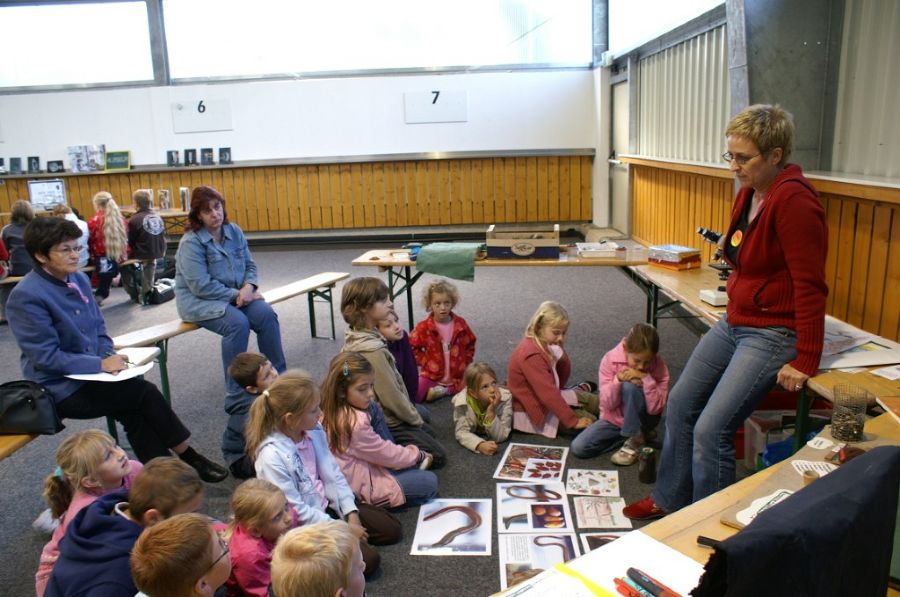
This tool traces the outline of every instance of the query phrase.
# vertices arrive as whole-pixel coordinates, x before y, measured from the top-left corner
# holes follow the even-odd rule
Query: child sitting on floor
[[[147,463],[135,479],[129,492],[115,492],[101,497],[79,513],[69,525],[64,538],[60,543],[60,554],[44,593],[48,597],[99,595],[106,597],[133,597],[137,591],[132,578],[130,566],[130,554],[138,537],[143,529],[177,514],[195,512],[203,505],[203,485],[196,470],[175,457],[157,457]]]
[[[579,434],[572,442],[571,447],[573,455],[584,458],[595,456],[610,449],[626,438],[623,447],[610,457],[613,464],[621,466],[630,466],[636,461],[639,449],[643,446],[647,437],[655,428],[667,401],[669,378],[667,366],[659,354],[659,337],[655,328],[647,324],[639,323],[632,327],[625,338],[602,358],[599,369],[601,418]]]
[[[232,572],[226,583],[226,595],[247,595],[255,597],[267,597],[270,580],[270,566],[272,552],[279,537],[298,524],[297,514],[280,489],[270,482],[260,479],[250,479],[238,486],[231,499],[233,518],[225,535],[231,555]]]
[[[598,400],[596,395],[579,390],[566,388],[571,368],[571,362],[563,347],[570,320],[566,311],[558,302],[544,301],[533,315],[526,329],[525,336],[513,352],[508,365],[508,384],[513,397],[513,425],[516,430],[555,438],[559,432],[570,434],[587,427],[596,420],[598,413]]]
[[[464,379],[466,387],[452,399],[455,436],[458,442],[471,451],[486,455],[492,455],[496,453],[499,443],[507,440],[512,428],[512,396],[508,389],[498,386],[496,373],[487,363],[480,362],[469,365],[465,370]]]
[[[271,572],[274,597],[363,597],[365,593],[364,565],[359,545],[347,524],[341,521],[330,521],[307,526],[289,531],[278,542],[273,555]]]
[[[194,513],[187,513],[173,516],[145,530],[136,541],[131,557],[131,569],[135,584],[141,592],[135,597],[204,597],[212,595],[228,578],[231,568],[229,548],[216,532],[207,516]]]
[[[414,445],[433,456],[433,468],[442,467],[446,459],[444,448],[434,436],[434,432],[429,425],[430,413],[426,406],[413,404],[407,392],[393,357],[386,347],[385,340],[375,328],[378,322],[387,316],[392,307],[387,286],[379,279],[371,277],[362,277],[349,280],[342,289],[341,304],[342,314],[349,327],[346,333],[342,352],[358,352],[372,364],[375,381],[375,396],[382,409],[395,442],[402,445]]]
[[[222,453],[233,476],[240,479],[247,479],[255,476],[253,464],[246,452],[246,443],[244,432],[248,411],[255,398],[278,378],[278,373],[264,355],[258,353],[244,352],[236,356],[229,367],[228,374],[245,391],[235,396],[226,396],[225,409],[229,417],[222,439]]]
[[[356,502],[354,495],[328,447],[325,433],[319,424],[321,399],[319,389],[307,373],[295,370],[286,372],[270,388],[259,395],[251,406],[246,429],[248,455],[254,458],[257,477],[271,482],[279,488],[297,512],[300,522],[306,524],[331,520],[330,512],[348,522],[359,540],[367,566],[367,574],[373,574],[380,562],[379,554],[366,543],[387,544],[398,542],[401,536],[401,525],[395,516],[376,506]]]
[[[423,294],[424,306],[428,316],[417,324],[410,336],[410,341],[419,369],[418,389],[415,398],[416,402],[430,402],[444,396],[454,394],[463,388],[463,375],[465,368],[474,360],[476,338],[464,319],[452,311],[459,302],[459,295],[455,286],[446,280],[438,279],[427,285]]]
[[[366,503],[391,508],[422,505],[437,495],[437,477],[433,472],[419,469],[431,464],[431,456],[414,445],[402,446],[379,436],[372,428],[370,410],[379,408],[374,400],[374,377],[372,365],[360,353],[341,353],[334,358],[322,387],[323,401],[323,426],[327,434],[330,448],[355,494]]]
[[[395,311],[391,309],[386,317],[378,321],[377,328],[385,339],[388,350],[394,357],[396,367],[402,378],[409,397],[414,398],[418,390],[418,368],[408,334],[399,323],[399,319]]]
[[[81,510],[97,500],[100,496],[116,491],[129,490],[136,476],[144,466],[140,462],[128,459],[126,454],[107,433],[99,430],[86,430],[73,434],[61,443],[56,454],[57,471],[46,479],[44,486],[44,494],[54,517],[59,519],[59,524],[54,531],[49,542],[43,548],[35,577],[37,597],[42,597],[59,554],[59,543],[65,534],[69,524]]]

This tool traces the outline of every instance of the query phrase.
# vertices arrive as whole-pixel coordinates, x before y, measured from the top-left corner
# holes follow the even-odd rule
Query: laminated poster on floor
[[[627,534],[632,531],[606,531],[600,532],[583,533],[579,534],[583,552],[586,553],[612,542]]]
[[[619,476],[617,471],[611,470],[568,469],[566,492],[570,494],[614,497],[620,495]]]
[[[498,536],[500,559],[501,588],[505,589],[510,586],[518,584],[560,564],[570,561],[579,555],[579,547],[574,533],[536,533],[534,534],[511,534]]]
[[[575,528],[564,487],[561,483],[553,483],[533,484],[521,483],[497,483],[497,521],[498,533],[545,532],[573,532]]]
[[[411,555],[446,556],[491,556],[492,499],[437,499],[420,507],[415,536],[412,545]]]
[[[574,505],[578,529],[591,528],[609,529],[614,528],[632,528],[632,521],[623,515],[625,504],[624,497],[574,497]]]
[[[565,462],[569,449],[564,447],[511,443],[507,448],[494,474],[494,478],[500,480],[540,482],[562,482]]]

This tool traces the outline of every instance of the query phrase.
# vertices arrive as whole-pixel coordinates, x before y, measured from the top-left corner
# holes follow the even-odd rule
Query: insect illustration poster
[[[562,482],[565,461],[569,448],[561,447],[511,443],[507,448],[501,461],[494,474],[494,478],[499,480],[545,482]]]
[[[499,533],[538,532],[548,532],[552,533],[571,532],[575,530],[574,524],[563,485],[559,483],[533,484],[521,483],[498,483],[497,488],[497,524]]]
[[[491,556],[492,503],[490,499],[437,499],[420,507],[416,531],[412,546],[411,555],[447,556]]]

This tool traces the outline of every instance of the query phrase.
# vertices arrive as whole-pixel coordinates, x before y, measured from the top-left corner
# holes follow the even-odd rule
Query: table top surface
[[[755,492],[769,478],[784,467],[790,467],[790,459],[776,464],[681,510],[644,527],[640,530],[704,565],[712,553],[710,549],[697,545],[696,539],[699,534],[721,541],[737,533],[738,530],[719,522],[722,515]],[[865,429],[867,435],[888,439],[892,444],[900,444],[900,425],[887,413],[867,421]],[[795,455],[791,459],[804,459],[805,451],[813,449],[806,447]],[[787,489],[798,489],[802,487],[801,477],[796,474],[796,486]],[[859,446],[865,448],[867,442],[861,442]]]
[[[646,252],[641,252],[641,257],[626,250],[622,258],[582,258],[568,255],[563,248],[558,259],[482,259],[474,261],[476,266],[577,266],[622,266],[647,264]],[[408,258],[409,251],[401,249],[378,249],[368,251],[351,262],[353,266],[375,266],[383,268],[414,266],[416,262]]]
[[[190,212],[178,209],[154,209],[153,211],[162,218],[183,218],[188,216]],[[132,214],[137,212],[137,208],[130,207],[121,207],[120,210],[124,214]]]
[[[699,297],[699,292],[704,289],[714,289],[725,285],[725,281],[718,279],[718,271],[704,264],[698,269],[677,271],[647,264],[634,266],[631,268],[634,272],[653,283],[670,296],[711,325],[718,321],[725,312],[725,306],[717,307],[704,302]]]

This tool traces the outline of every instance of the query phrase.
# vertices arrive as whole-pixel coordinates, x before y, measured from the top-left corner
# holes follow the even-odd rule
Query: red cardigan
[[[513,411],[524,411],[535,426],[542,426],[548,410],[552,411],[564,426],[572,428],[577,424],[578,418],[561,395],[560,388],[565,386],[569,378],[571,367],[570,359],[565,352],[556,365],[556,371],[559,378],[559,387],[555,382],[550,357],[544,352],[533,338],[526,337],[521,341],[512,354],[508,365],[508,387],[513,396]]]
[[[797,336],[797,356],[790,364],[799,371],[811,376],[817,371],[823,345],[825,306],[828,292],[824,271],[827,252],[827,228],[824,211],[815,190],[797,165],[788,164],[774,180],[755,220],[750,223],[742,239],[738,264],[731,263],[734,269],[727,282],[728,303],[727,308],[728,323],[732,326],[766,327],[779,326],[793,329]],[[728,243],[746,205],[753,195],[753,189],[741,188],[735,200],[730,225],[725,238]]]
[[[429,313],[427,317],[418,323],[409,337],[410,343],[417,363],[420,369],[420,375],[434,381],[440,381],[444,376],[444,358],[441,337],[433,318],[433,314]],[[452,312],[452,321],[453,325],[450,352],[450,374],[451,384],[454,392],[458,392],[463,387],[463,375],[467,366],[473,362],[475,352],[476,338],[464,319]]]

